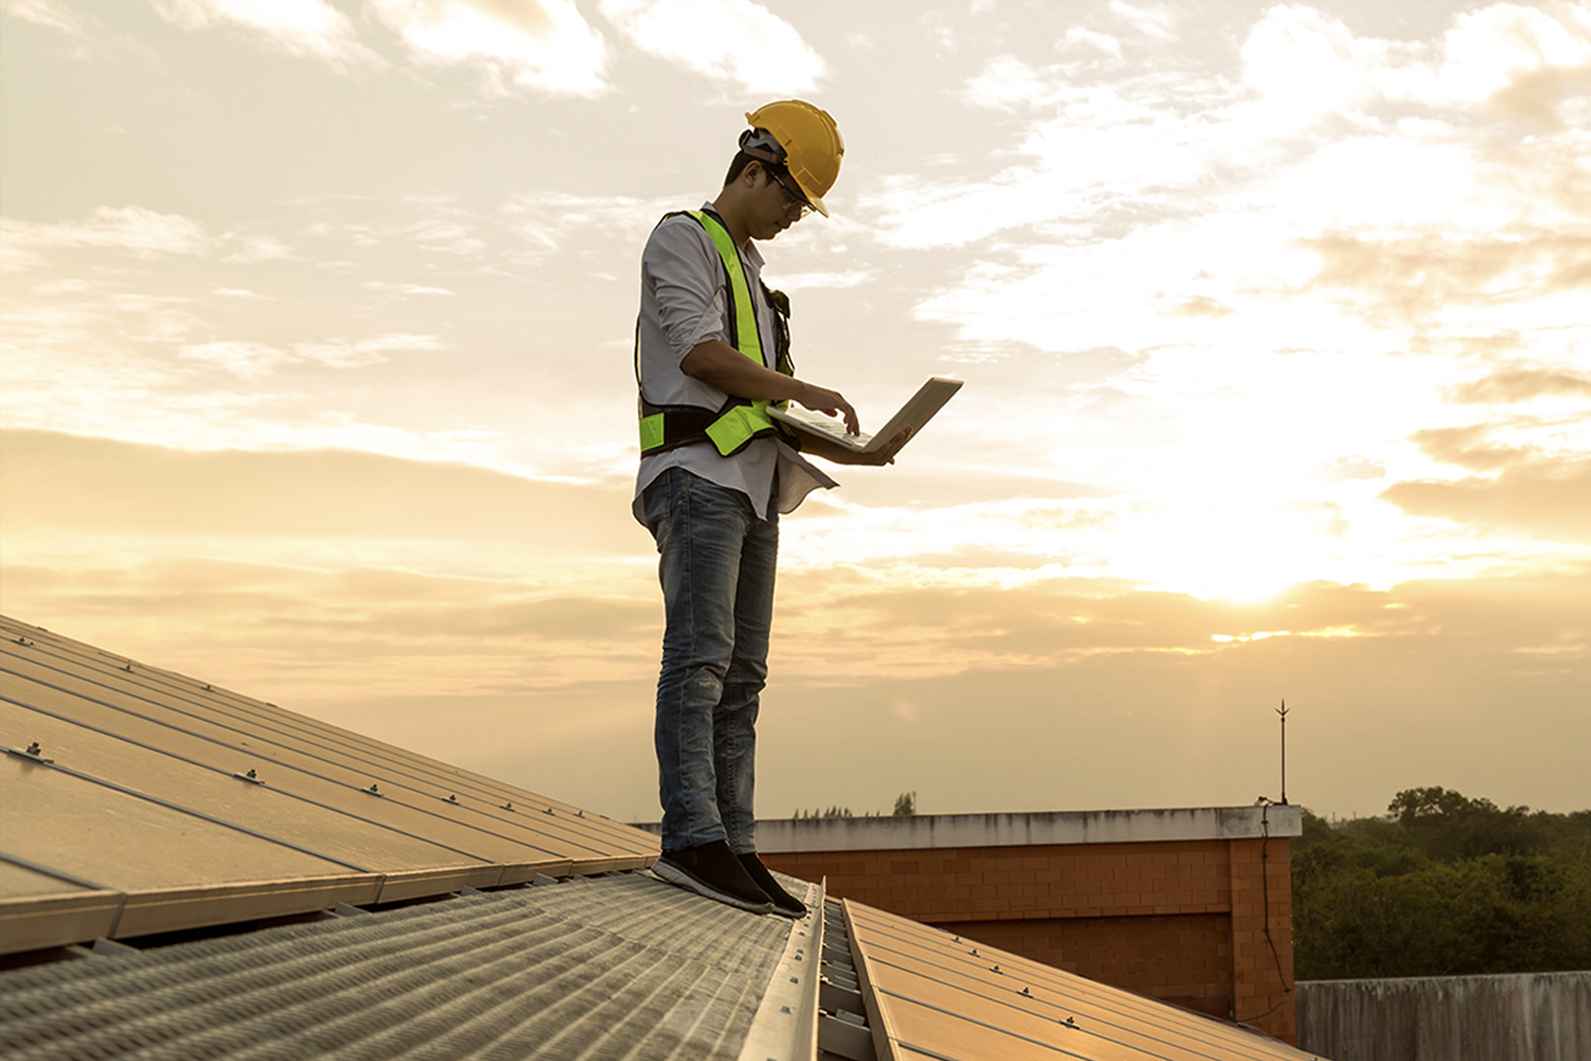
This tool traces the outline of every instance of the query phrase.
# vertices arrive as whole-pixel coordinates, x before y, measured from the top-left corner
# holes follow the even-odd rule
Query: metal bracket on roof
[[[459,803],[458,799],[456,794],[451,794],[447,797],[447,801],[456,805]]]
[[[817,1044],[821,1052],[858,1061],[872,1061],[879,1056],[870,1021],[871,1017],[857,972],[848,923],[841,905],[826,899],[822,908],[825,929],[822,941],[822,975],[818,998],[822,1013],[817,1030]]]
[[[266,783],[258,777],[256,768],[249,768],[246,773],[234,773],[232,776],[237,779],[257,785],[262,785]]]
[[[27,749],[22,750],[6,747],[5,750],[7,754],[39,764],[50,764],[55,760],[43,756],[40,742],[35,741],[30,743]]]
[[[139,949],[101,936],[93,942],[91,950],[94,955],[103,956],[116,956],[136,954],[141,953]]]
[[[511,801],[508,801],[500,808],[512,812],[515,810]]]
[[[376,782],[374,782],[366,789],[360,790],[368,794],[380,797],[385,795],[379,791],[378,786]]]
[[[820,977],[819,992],[819,1004],[821,1009],[828,1012],[847,1011],[859,1014],[865,1012],[864,1005],[859,987],[854,979],[845,976],[834,968],[830,968]]]
[[[835,1014],[823,1013],[820,1018],[818,1030],[819,1051],[856,1061],[874,1061],[876,1055],[871,1032],[865,1020],[850,1012],[842,1011]]]

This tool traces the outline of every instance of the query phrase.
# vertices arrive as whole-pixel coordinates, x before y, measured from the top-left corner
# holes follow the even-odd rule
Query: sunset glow
[[[651,541],[627,509],[635,464],[633,341],[640,246],[661,213],[714,195],[749,109],[782,95],[809,97],[836,116],[849,150],[829,207],[763,247],[770,282],[790,292],[800,374],[843,391],[873,429],[928,375],[958,376],[967,385],[890,469],[849,469],[786,522],[761,768],[764,816],[835,804],[882,810],[912,790],[926,812],[1239,804],[1277,789],[1275,704],[1289,701],[1289,794],[1324,814],[1378,813],[1395,790],[1425,783],[1563,812],[1591,805],[1574,749],[1591,738],[1591,7],[1583,3],[1270,4],[595,0],[0,0],[0,557],[5,613],[615,815],[655,815],[649,720],[661,622]]]

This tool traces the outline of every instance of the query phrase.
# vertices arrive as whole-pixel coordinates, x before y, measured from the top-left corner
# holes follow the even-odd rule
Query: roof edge
[[[757,827],[757,850],[769,853],[1183,841],[1302,836],[1302,817],[1299,805],[1260,806],[880,817],[762,820]]]

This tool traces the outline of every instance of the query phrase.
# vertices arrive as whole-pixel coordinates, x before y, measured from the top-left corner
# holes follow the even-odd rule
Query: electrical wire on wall
[[[1240,1024],[1247,1024],[1264,1018],[1279,1009],[1291,997],[1292,989],[1284,972],[1271,927],[1271,911],[1269,889],[1268,851],[1269,833],[1268,812],[1270,807],[1279,804],[1266,797],[1261,797],[1262,815],[1262,835],[1261,868],[1263,903],[1264,935],[1272,953],[1278,978],[1283,990],[1283,997],[1268,1010],[1248,1018],[1234,1018]]]
[[[1268,1010],[1249,1018],[1234,1018],[1238,1023],[1243,1024],[1262,1019],[1279,1009],[1291,997],[1292,988],[1283,969],[1278,950],[1272,933],[1269,882],[1268,854],[1269,832],[1268,812],[1270,807],[1276,805],[1288,806],[1286,795],[1286,754],[1285,727],[1288,711],[1284,698],[1277,712],[1280,721],[1281,737],[1281,798],[1278,802],[1263,796],[1256,802],[1262,807],[1262,837],[1261,868],[1263,903],[1264,935],[1272,953],[1278,978],[1283,990],[1282,998]]]

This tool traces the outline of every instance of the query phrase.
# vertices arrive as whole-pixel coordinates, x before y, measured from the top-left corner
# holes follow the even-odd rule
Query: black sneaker
[[[740,854],[738,858],[750,878],[773,902],[772,913],[794,919],[801,919],[807,915],[807,907],[802,902],[786,892],[763,864],[755,853]]]
[[[758,914],[767,914],[775,909],[768,895],[760,889],[730,850],[726,841],[720,840],[662,854],[651,868],[654,874],[669,882],[733,907]]]

